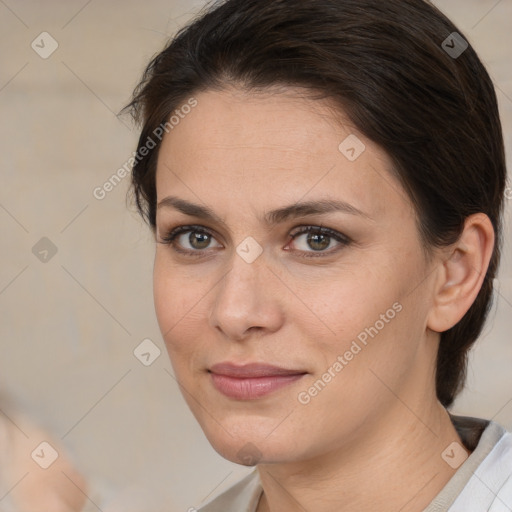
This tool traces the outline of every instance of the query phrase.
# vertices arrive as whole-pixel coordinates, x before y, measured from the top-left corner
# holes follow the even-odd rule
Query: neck
[[[440,491],[456,471],[441,458],[442,452],[454,441],[462,443],[446,411],[434,397],[429,407],[411,408],[422,411],[420,418],[400,401],[377,422],[369,421],[364,432],[358,431],[355,441],[336,447],[331,451],[306,461],[258,465],[258,469],[264,492],[257,512],[290,512],[300,510],[331,511],[346,512],[356,510],[363,512],[375,511],[388,512],[405,509],[411,512],[422,511]]]

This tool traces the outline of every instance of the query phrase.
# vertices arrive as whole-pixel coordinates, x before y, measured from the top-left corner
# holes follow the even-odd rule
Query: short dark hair
[[[488,73],[470,44],[464,51],[465,40],[458,29],[437,8],[423,0],[224,0],[207,7],[174,37],[149,63],[129,105],[125,107],[142,126],[138,149],[145,145],[156,129],[168,121],[174,109],[200,91],[233,87],[254,91],[282,85],[304,88],[317,98],[333,100],[361,133],[379,145],[391,159],[395,173],[415,207],[422,241],[427,249],[449,245],[459,239],[466,217],[481,211],[489,216],[496,234],[496,244],[481,290],[466,315],[452,328],[442,334],[437,358],[436,387],[438,399],[448,408],[465,383],[468,351],[480,333],[490,308],[501,248],[501,229],[506,172],[503,139],[495,92]],[[155,148],[143,157],[139,155],[133,167],[132,188],[139,211],[154,230],[156,213],[155,173],[160,143],[159,139]],[[449,48],[459,49],[460,55],[449,52]]]

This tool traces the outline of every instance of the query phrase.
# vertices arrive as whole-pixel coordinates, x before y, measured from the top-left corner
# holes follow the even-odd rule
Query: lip
[[[251,400],[261,398],[270,394],[289,385],[303,377],[307,372],[296,369],[289,369],[272,365],[253,363],[242,365],[238,365],[227,362],[217,364],[212,366],[209,371],[213,384],[216,389],[227,397],[239,400]]]

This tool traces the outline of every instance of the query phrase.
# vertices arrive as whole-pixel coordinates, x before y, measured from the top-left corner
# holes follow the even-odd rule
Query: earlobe
[[[482,213],[478,213],[470,216],[466,219],[463,231],[457,242],[447,248],[437,275],[438,279],[434,289],[433,304],[428,318],[427,327],[436,332],[444,332],[458,323],[469,309],[478,295],[487,271],[493,251],[495,238],[493,226],[488,216]]]

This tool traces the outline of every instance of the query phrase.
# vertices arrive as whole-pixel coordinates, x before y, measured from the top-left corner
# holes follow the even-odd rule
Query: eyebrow
[[[363,217],[367,219],[371,220],[370,216],[345,201],[325,199],[305,202],[300,202],[266,212],[263,217],[263,222],[271,226],[281,223],[291,218],[319,215],[337,212],[340,212]],[[173,196],[168,196],[158,202],[157,209],[164,208],[173,208],[186,215],[196,217],[225,225],[224,221],[208,207],[190,202],[186,200]]]

